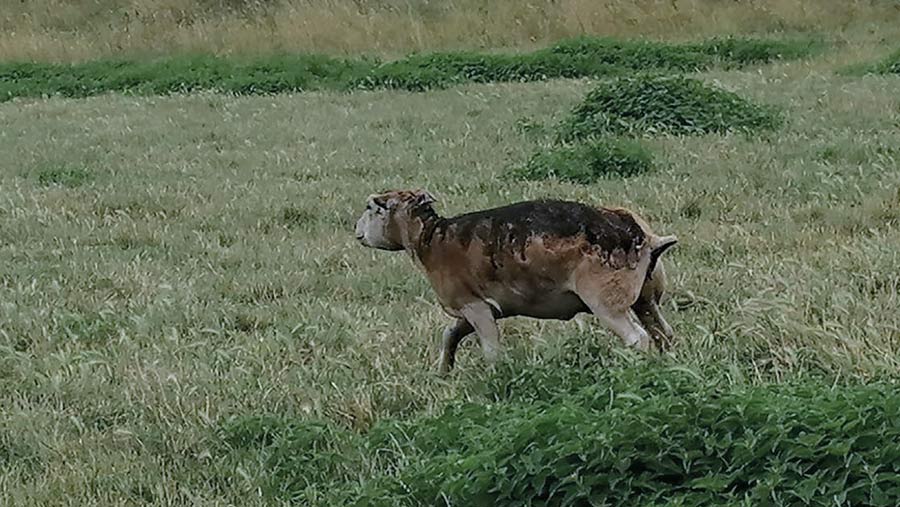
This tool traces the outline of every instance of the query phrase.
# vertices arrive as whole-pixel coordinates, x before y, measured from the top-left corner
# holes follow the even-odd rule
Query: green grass
[[[532,81],[551,78],[617,75],[640,69],[655,69],[678,72],[706,69],[716,66],[733,67],[808,56],[822,49],[822,44],[809,38],[781,41],[747,38],[727,38],[682,45],[583,37],[562,42],[550,48],[522,54],[473,53],[469,52],[421,54],[380,65],[368,60],[339,59],[317,55],[276,55],[257,59],[217,57],[207,55],[177,56],[143,60],[101,60],[72,64],[32,63],[0,63],[0,100],[51,95],[83,97],[110,92],[122,92],[139,95],[153,95],[206,90],[238,94],[264,94],[326,89],[343,90],[362,88],[396,88],[419,91],[471,82]]]
[[[570,146],[564,146],[535,154],[526,165],[512,170],[509,174],[512,178],[524,180],[541,180],[555,178],[566,181],[585,184],[609,177],[628,177],[640,174],[652,169],[652,154],[637,141],[611,138]]]
[[[734,93],[704,83],[700,80],[678,76],[637,75],[603,82],[588,93],[583,102],[574,108],[569,116],[560,127],[558,136],[561,140],[570,141],[608,135],[694,135],[710,133],[747,132],[774,130],[782,125],[783,117],[776,108],[758,105]]]
[[[525,496],[539,490],[541,474],[568,493],[585,480],[614,480],[639,501],[694,505],[753,504],[771,486],[770,503],[799,505],[819,478],[810,505],[831,497],[847,476],[846,505],[872,504],[892,489],[896,421],[890,383],[899,380],[900,202],[898,81],[883,76],[851,81],[833,72],[847,60],[824,58],[741,70],[714,69],[693,76],[759,104],[772,104],[788,118],[774,136],[659,136],[640,140],[654,155],[654,169],[628,178],[607,177],[586,185],[558,179],[522,181],[504,177],[555,134],[535,126],[560,124],[598,83],[580,80],[466,85],[423,93],[321,91],[294,95],[234,96],[209,93],[149,97],[112,95],[79,99],[16,100],[0,104],[0,496],[11,505],[278,505],[289,503],[329,506],[337,499],[430,498],[437,484],[458,504],[521,487]],[[353,225],[370,192],[397,187],[425,187],[438,197],[437,210],[447,216],[542,196],[635,208],[660,234],[678,234],[680,244],[664,257],[671,290],[663,309],[678,339],[669,355],[655,359],[629,353],[592,317],[576,323],[512,319],[501,322],[504,357],[496,372],[487,372],[475,339],[461,345],[457,367],[447,379],[435,375],[441,328],[448,323],[425,279],[405,255],[361,248],[352,236]],[[691,467],[661,487],[669,452],[702,452]],[[566,445],[595,472],[563,485]],[[853,445],[838,470],[823,449],[837,442]],[[721,414],[740,414],[748,432],[734,431]],[[73,186],[60,182],[74,169],[91,175]],[[858,426],[827,427],[834,413]],[[765,452],[756,460],[736,455],[743,448]],[[609,486],[598,481],[589,485],[598,498]],[[494,462],[507,465],[503,474],[485,471]],[[420,478],[437,470],[433,483]]]

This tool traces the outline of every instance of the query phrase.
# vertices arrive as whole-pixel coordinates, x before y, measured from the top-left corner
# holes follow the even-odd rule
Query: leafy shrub
[[[898,50],[883,59],[875,63],[870,63],[854,65],[842,69],[841,73],[849,75],[880,74],[900,74],[900,50]]]
[[[562,124],[559,139],[567,141],[606,135],[672,134],[685,135],[739,131],[754,131],[775,129],[782,124],[782,117],[774,108],[755,104],[731,92],[707,85],[698,80],[679,76],[638,75],[604,82],[591,91]]]
[[[149,95],[209,90],[242,94],[256,94],[299,91],[324,88],[339,89],[356,80],[371,69],[371,62],[336,59],[319,55],[276,55],[252,60],[232,59],[207,55],[184,55],[150,60],[101,60],[76,64],[25,63],[0,63],[0,101],[19,96],[61,95],[67,97],[85,97],[110,92],[120,92]]]
[[[226,422],[220,430],[220,439],[229,446],[236,449],[250,448],[256,446],[269,446],[289,428],[290,424],[279,417],[271,415],[262,415],[232,419]]]
[[[592,141],[588,143],[562,147],[546,153],[538,153],[531,158],[525,167],[511,171],[510,175],[515,178],[526,180],[539,180],[555,178],[562,180],[585,184],[610,176],[633,176],[652,169],[652,154],[637,141],[610,138]]]
[[[60,333],[70,340],[78,340],[88,345],[102,347],[106,346],[108,342],[119,336],[120,330],[127,329],[127,323],[123,318],[111,312],[63,313],[58,324]]]
[[[7,470],[15,468],[23,469],[27,474],[38,470],[44,466],[42,457],[38,449],[16,432],[8,428],[4,428],[0,430],[0,466]]]
[[[880,62],[877,67],[876,72],[882,74],[900,74],[900,50],[898,50]]]
[[[571,61],[594,62],[635,71],[662,70],[684,72],[704,70],[717,66],[733,68],[785,59],[804,58],[822,49],[823,43],[815,39],[773,40],[731,37],[710,39],[699,43],[672,44],[650,41],[623,41],[610,38],[580,37],[560,42],[544,53],[564,55]]]
[[[92,177],[92,173],[84,168],[64,166],[48,166],[37,171],[37,179],[39,184],[43,186],[59,185],[71,188],[77,187],[90,181]]]
[[[531,81],[550,78],[615,76],[640,70],[681,72],[705,69],[718,65],[731,67],[770,61],[781,58],[797,58],[812,53],[814,45],[806,41],[773,41],[731,38],[688,44],[671,44],[647,41],[622,41],[606,38],[581,37],[560,42],[554,46],[529,53],[507,54],[465,52],[418,54],[381,65],[369,60],[338,59],[320,55],[275,55],[254,59],[217,57],[209,55],[183,55],[147,60],[108,59],[74,64],[57,64],[32,62],[0,63],[0,101],[19,96],[61,95],[67,97],[83,97],[115,91],[148,95],[207,90],[245,94],[292,92],[314,89],[393,88],[418,91],[470,82]]]
[[[810,54],[815,46],[811,41],[774,41],[732,38],[712,40],[696,44],[670,44],[648,41],[623,41],[610,38],[580,37],[563,41],[549,48],[523,54],[443,53],[419,54],[379,66],[356,84],[363,88],[394,88],[419,91],[469,82],[532,81],[543,79],[612,76],[643,70],[682,72],[701,70],[717,65],[736,67],[784,58],[798,58]]]
[[[265,415],[239,418],[228,421],[219,431],[219,439],[231,450],[245,453],[266,450],[263,459],[272,479],[265,487],[270,495],[300,498],[316,497],[318,486],[344,478],[346,471],[351,470],[358,459],[354,460],[352,450],[359,447],[353,434],[327,423],[318,421],[292,421],[276,416]]]
[[[253,423],[250,437],[246,430],[226,432],[230,442],[248,443],[263,450],[274,481],[282,481],[270,493],[297,499],[316,487],[318,505],[394,506],[444,505],[505,506],[534,505],[813,505],[897,505],[900,498],[900,402],[894,385],[886,382],[835,386],[825,379],[805,378],[778,384],[752,386],[732,385],[684,368],[649,364],[613,367],[596,364],[566,369],[554,364],[515,372],[502,370],[487,382],[500,392],[493,402],[451,404],[439,413],[402,420],[382,419],[366,435],[352,436],[320,423],[281,423],[287,430],[271,431],[269,422]]]
[[[894,422],[900,414],[900,405],[890,385],[854,386],[831,390],[826,384],[807,382],[778,386],[713,388],[679,372],[644,372],[642,385],[627,386],[606,378],[572,396],[551,404],[467,405],[453,407],[436,417],[418,421],[392,433],[393,438],[407,438],[410,447],[424,451],[422,456],[395,476],[382,477],[362,493],[356,505],[433,505],[447,500],[454,505],[834,505],[896,505],[900,495],[900,428]]]
[[[390,88],[421,91],[465,83],[508,82],[512,81],[523,82],[543,80],[551,78],[573,78],[591,76],[619,75],[627,71],[627,67],[585,55],[574,55],[558,52],[552,49],[528,54],[515,55],[468,53],[470,52],[419,54],[381,65],[356,85],[362,88]]]
[[[679,46],[653,42],[623,41],[605,38],[580,37],[562,42],[550,48],[523,54],[488,54],[467,52],[418,54],[379,66],[358,84],[365,88],[396,88],[419,91],[469,82],[532,81],[553,78],[619,75],[626,72],[644,68],[688,71],[703,68],[711,61],[707,55]]]
[[[304,208],[293,206],[287,206],[282,209],[281,215],[282,223],[288,227],[299,227],[316,221],[317,217],[316,213],[314,211]]]
[[[697,50],[691,45],[682,45],[648,41],[623,41],[610,38],[579,37],[563,41],[552,47],[545,53],[565,56],[567,60],[579,62],[599,62],[603,64],[633,71],[657,69],[683,72],[700,70],[712,65],[712,59],[707,55]]]
[[[734,68],[754,64],[768,63],[779,60],[789,60],[802,58],[820,52],[824,47],[822,40],[812,39],[774,40],[747,38],[725,37],[727,38],[715,38],[688,46],[700,53],[712,58],[711,65],[727,68]]]
[[[229,11],[247,14],[256,11],[265,11],[266,9],[277,5],[278,0],[197,0],[197,3],[201,10],[201,14],[210,15],[221,15],[223,11]]]
[[[520,64],[514,56],[471,53],[462,53],[438,53],[413,55],[403,59],[387,63],[377,67],[356,85],[361,88],[392,88],[419,91],[446,87],[467,82],[482,82],[522,80],[526,81],[542,79],[541,69]]]

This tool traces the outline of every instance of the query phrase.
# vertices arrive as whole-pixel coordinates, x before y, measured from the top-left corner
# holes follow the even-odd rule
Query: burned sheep
[[[498,319],[515,316],[567,320],[584,311],[594,314],[628,345],[647,351],[651,342],[662,348],[672,340],[672,329],[660,313],[659,302],[665,290],[665,273],[658,257],[677,242],[676,236],[657,236],[639,216],[622,208],[598,208],[575,202],[552,200],[529,201],[448,218],[440,217],[433,208],[434,198],[426,191],[397,190],[369,196],[365,210],[356,225],[356,238],[366,247],[394,251],[405,250],[424,271],[445,311],[457,320],[444,331],[440,367],[445,373],[453,367],[458,344],[474,331],[479,337],[485,358],[492,363],[500,352]]]

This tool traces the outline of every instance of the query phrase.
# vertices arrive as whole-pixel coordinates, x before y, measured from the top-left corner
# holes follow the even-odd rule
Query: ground
[[[612,178],[589,185],[514,181],[501,177],[547,143],[554,127],[593,85],[590,80],[465,86],[430,93],[374,92],[238,97],[204,94],[148,98],[111,95],[82,99],[13,100],[0,105],[0,462],[1,495],[18,505],[249,504],[272,501],[258,492],[263,468],[248,466],[222,481],[218,472],[229,465],[215,439],[217,428],[232,418],[267,413],[299,418],[323,418],[362,432],[381,418],[433,412],[451,400],[480,399],[486,366],[472,340],[461,349],[456,372],[444,380],[435,374],[440,331],[449,321],[407,255],[363,249],[353,238],[353,225],[369,193],[390,188],[425,187],[438,198],[437,211],[450,215],[531,198],[550,196],[634,208],[661,234],[677,234],[681,243],[664,256],[672,292],[664,310],[678,337],[671,364],[718,369],[732,383],[771,382],[821,371],[838,379],[896,378],[900,372],[900,227],[900,80],[891,76],[840,76],[834,71],[854,59],[881,54],[882,46],[842,47],[812,60],[700,74],[701,79],[785,110],[788,122],[781,131],[758,138],[739,135],[649,139],[657,161],[654,171],[631,179]],[[622,353],[620,344],[591,317],[584,324],[515,319],[501,323],[507,362],[525,370],[573,346],[612,356]]]

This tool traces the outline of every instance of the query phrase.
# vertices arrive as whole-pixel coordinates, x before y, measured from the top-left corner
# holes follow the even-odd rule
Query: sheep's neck
[[[444,220],[430,206],[413,210],[411,214],[410,219],[406,222],[406,226],[402,232],[402,243],[405,250],[412,256],[416,263],[422,265],[425,257],[430,249],[432,240],[440,222]]]

